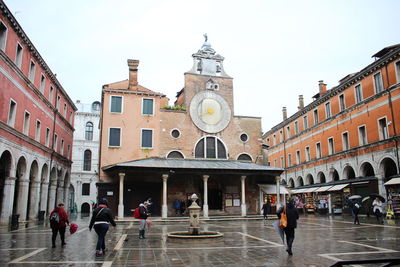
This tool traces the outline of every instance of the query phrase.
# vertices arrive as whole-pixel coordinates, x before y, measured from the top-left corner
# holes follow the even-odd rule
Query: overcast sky
[[[372,55],[384,47],[400,43],[400,1],[345,0],[325,1],[301,1],[267,0],[227,1],[153,0],[149,1],[119,0],[110,1],[96,0],[4,0],[28,36],[72,99],[88,103],[101,99],[101,85],[128,79],[127,59],[139,59],[139,83],[152,90],[167,94],[172,105],[176,94],[184,86],[184,73],[192,67],[192,55],[199,49],[204,41],[203,34],[207,33],[211,44],[217,53],[225,57],[224,69],[234,80],[235,115],[256,116],[262,117],[263,130],[267,131],[282,120],[282,107],[287,106],[289,116],[297,111],[298,95],[303,94],[307,106],[312,100],[312,96],[318,92],[318,81],[323,79],[330,89],[345,75],[360,70],[373,61]]]

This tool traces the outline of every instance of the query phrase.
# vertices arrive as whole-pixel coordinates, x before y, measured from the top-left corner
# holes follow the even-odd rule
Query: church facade
[[[215,52],[207,40],[197,52],[193,54],[193,67],[184,74],[184,88],[178,92],[173,106],[168,105],[169,100],[164,94],[150,90],[138,84],[138,60],[128,60],[129,79],[122,81],[104,85],[102,91],[102,104],[100,150],[100,174],[98,186],[99,197],[107,197],[115,211],[118,210],[118,217],[131,216],[131,210],[150,196],[154,202],[152,210],[154,214],[166,217],[176,214],[173,205],[176,200],[187,203],[188,196],[194,193],[198,194],[204,217],[211,215],[236,214],[244,215],[258,213],[262,202],[261,184],[275,184],[283,169],[265,166],[263,162],[261,139],[261,117],[238,116],[234,114],[233,79],[225,72],[223,64],[224,58]]]

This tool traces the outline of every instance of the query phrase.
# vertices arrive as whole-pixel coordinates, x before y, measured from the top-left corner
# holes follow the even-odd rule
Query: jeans
[[[105,223],[100,223],[102,224],[95,224],[94,227],[96,234],[97,232],[98,237],[98,241],[96,247],[96,251],[106,250],[105,249],[105,236],[109,228],[109,225]]]
[[[58,228],[52,228],[52,245],[55,246],[55,243],[58,231],[60,233],[61,243],[64,244],[65,244],[65,236],[66,226]]]
[[[139,230],[145,230],[146,226],[146,219],[140,219],[139,226]]]

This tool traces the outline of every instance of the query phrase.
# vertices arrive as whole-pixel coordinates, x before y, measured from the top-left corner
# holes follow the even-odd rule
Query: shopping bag
[[[279,227],[282,228],[282,229],[287,227],[287,223],[286,208],[286,204],[283,211],[281,214],[280,220],[279,223]]]
[[[70,234],[74,234],[77,230],[78,229],[78,225],[74,223],[71,223],[70,225],[69,232],[70,230]]]
[[[148,219],[146,221],[147,226],[147,230],[150,230],[151,229],[153,225],[153,221]]]

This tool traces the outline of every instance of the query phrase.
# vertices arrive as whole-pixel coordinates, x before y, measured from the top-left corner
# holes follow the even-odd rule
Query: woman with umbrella
[[[372,204],[373,208],[373,211],[377,219],[378,223],[382,223],[383,225],[383,217],[381,220],[382,214],[382,208],[383,204],[382,203],[382,198],[384,202],[384,198],[376,194],[375,199]]]

